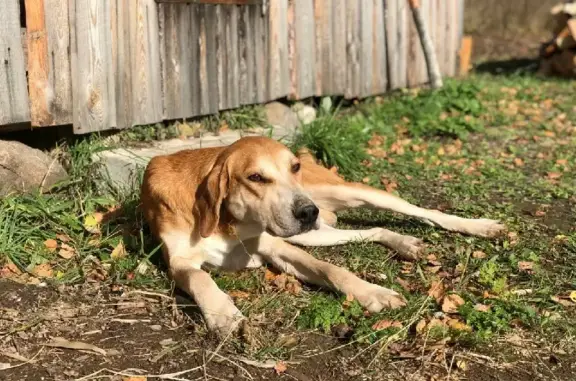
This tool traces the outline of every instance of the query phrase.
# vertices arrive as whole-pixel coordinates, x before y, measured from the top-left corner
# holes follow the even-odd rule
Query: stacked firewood
[[[554,75],[572,78],[576,78],[576,0],[570,0],[556,5],[551,9],[553,38],[542,45],[540,53],[541,62],[540,65],[540,73],[546,75]]]

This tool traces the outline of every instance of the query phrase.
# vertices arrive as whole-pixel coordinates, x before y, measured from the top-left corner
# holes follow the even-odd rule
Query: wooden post
[[[427,67],[429,77],[432,88],[439,88],[443,86],[442,78],[434,47],[428,30],[421,13],[419,0],[408,0],[414,20],[422,46]]]

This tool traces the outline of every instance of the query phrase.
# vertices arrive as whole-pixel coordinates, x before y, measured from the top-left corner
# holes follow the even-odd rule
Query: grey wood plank
[[[309,37],[314,35],[315,31],[314,5],[313,0],[304,0],[300,1],[292,0],[289,3],[288,17],[289,23],[289,41],[290,81],[291,83],[290,98],[295,99],[300,99],[309,97],[314,95],[315,91],[315,40]]]
[[[131,44],[132,40],[130,24],[131,18],[131,4],[130,0],[112,0],[111,5],[111,27],[113,39],[111,59],[114,67],[114,90],[117,108],[117,112],[116,116],[118,128],[127,128],[132,126],[133,118],[133,98],[132,85],[133,77]]]
[[[268,50],[268,90],[267,99],[271,100],[283,97],[288,95],[289,89],[288,45],[288,31],[287,4],[287,0],[269,0],[268,17]]]
[[[26,75],[26,68],[20,30],[20,10],[18,0],[0,0],[0,33],[0,77],[0,125],[15,123],[26,122],[30,120],[30,116]]]
[[[387,73],[386,40],[385,36],[386,24],[384,13],[384,2],[380,0],[372,0],[373,2],[372,32],[373,40],[372,84],[371,95],[386,93],[387,85]]]
[[[331,51],[332,57],[332,84],[331,89],[333,95],[343,95],[346,90],[346,67],[347,63],[346,40],[346,4],[347,0],[332,0],[330,3],[332,7],[332,46]]]
[[[254,47],[253,42],[254,36],[253,29],[253,25],[250,21],[250,6],[245,6],[240,9],[238,28],[238,51],[239,59],[238,63],[239,77],[239,103],[243,105],[254,103],[255,94],[254,93],[254,81],[253,77],[254,71],[254,56],[253,51]]]
[[[372,0],[359,0],[361,5],[361,48],[360,59],[361,81],[361,87],[360,96],[365,97],[372,94],[373,74],[372,65],[373,67],[374,51],[373,22],[374,8],[374,4]]]
[[[255,81],[256,96],[255,101],[258,103],[262,103],[267,101],[270,99],[268,95],[268,68],[269,64],[268,60],[269,50],[269,33],[268,35],[269,25],[268,20],[266,16],[262,15],[260,7],[251,8],[251,18],[253,21],[255,36],[254,37],[255,75],[254,77]]]
[[[203,24],[203,28],[206,38],[206,75],[208,87],[207,95],[208,103],[208,114],[217,113],[219,109],[219,99],[218,64],[219,66],[218,57],[218,42],[216,25],[218,25],[219,13],[218,6],[210,5],[204,5],[205,9],[205,15]]]
[[[347,82],[345,94],[345,98],[355,98],[361,95],[361,69],[360,64],[361,48],[360,13],[361,8],[359,1],[346,1],[346,24],[347,36],[346,43],[347,47],[346,74],[346,80]]]
[[[74,11],[73,20],[71,14],[71,34],[74,33],[72,49],[73,79],[74,129],[75,133],[84,133],[108,129],[117,125],[116,116],[116,106],[112,56],[111,13],[109,0],[100,1],[78,0],[69,2],[73,4]]]

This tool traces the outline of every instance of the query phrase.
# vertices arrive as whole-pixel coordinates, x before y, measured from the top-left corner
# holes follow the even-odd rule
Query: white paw
[[[485,219],[469,219],[466,224],[464,233],[477,236],[490,238],[498,236],[505,232],[507,229],[505,225],[501,224],[497,220]]]
[[[423,251],[425,247],[424,241],[418,238],[410,236],[403,236],[393,245],[395,246],[391,248],[396,251],[402,259],[409,260],[414,260],[418,259],[420,255]]]
[[[359,292],[358,294],[354,295],[360,304],[370,312],[377,313],[384,309],[394,309],[402,307],[406,305],[406,301],[404,297],[395,291],[377,285],[366,283],[364,289]]]
[[[238,330],[240,322],[242,322],[245,318],[243,315],[232,302],[230,299],[228,302],[222,304],[214,310],[208,311],[202,311],[208,330],[216,332],[222,339],[232,334]]]

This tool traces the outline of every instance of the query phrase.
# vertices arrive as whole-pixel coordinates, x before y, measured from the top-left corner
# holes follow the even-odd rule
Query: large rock
[[[57,160],[50,157],[41,151],[27,146],[21,143],[14,141],[4,141],[0,140],[0,197],[15,192],[31,192],[36,191],[42,187],[42,190],[47,190],[58,182],[67,179],[67,173]]]
[[[279,102],[271,102],[265,105],[265,109],[267,121],[269,124],[275,127],[280,127],[288,129],[293,130],[297,129],[301,124],[299,119],[296,113],[289,107]]]

